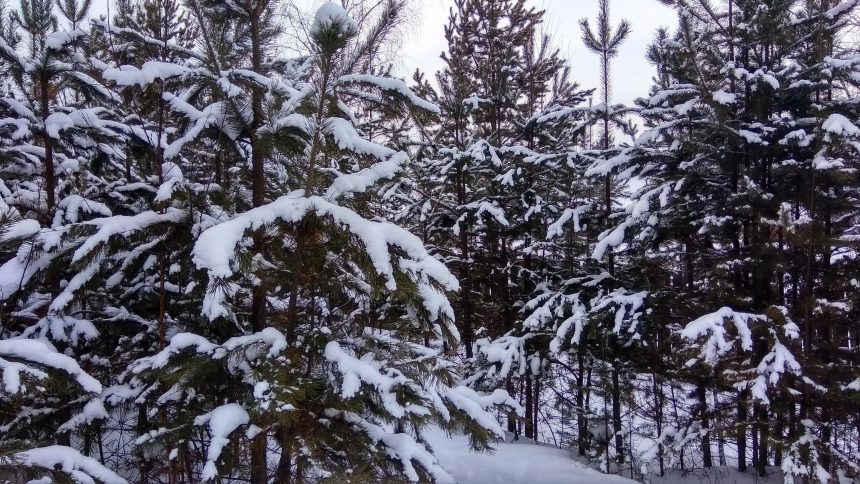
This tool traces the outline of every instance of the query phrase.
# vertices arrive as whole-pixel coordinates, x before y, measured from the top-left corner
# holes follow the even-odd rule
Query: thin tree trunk
[[[47,211],[45,215],[48,222],[50,222],[53,214],[55,203],[56,180],[53,156],[53,142],[47,132],[43,132],[42,137],[44,148],[44,177],[46,196]],[[46,73],[41,73],[40,78],[41,112],[41,117],[44,124],[50,114],[50,98],[49,91],[50,83]]]
[[[612,369],[612,415],[616,452],[616,459],[619,465],[624,463],[625,457],[622,429],[621,408],[620,373],[617,366],[617,359]]]
[[[525,379],[525,412],[524,433],[526,438],[533,439],[534,437],[533,414],[534,410],[533,405],[533,392],[531,375],[527,375]]]
[[[652,374],[653,391],[655,398],[654,404],[655,412],[655,418],[656,434],[658,441],[657,455],[659,468],[659,476],[662,477],[665,472],[665,467],[663,452],[664,452],[662,440],[663,434],[663,395],[662,384],[656,372]]]
[[[727,466],[725,450],[725,439],[724,426],[719,424],[715,424],[716,430],[718,450],[718,464],[721,466]],[[712,389],[712,395],[715,408],[719,408],[719,395],[715,385]]]
[[[587,416],[585,408],[585,395],[586,391],[585,384],[585,358],[580,345],[577,356],[578,360],[578,371],[576,383],[577,387],[576,393],[577,429],[577,434],[578,452],[580,456],[585,456],[587,452],[587,437],[588,433],[587,422]]]
[[[748,390],[743,390],[739,392],[737,408],[737,437],[738,459],[738,471],[745,472],[747,468],[746,454],[747,450],[747,424],[748,394]]]
[[[766,476],[766,470],[768,462],[768,441],[769,437],[768,433],[769,429],[769,418],[767,408],[761,404],[756,404],[756,418],[759,436],[758,443],[758,449],[757,468],[759,476],[763,477]]]
[[[249,136],[251,147],[251,177],[252,207],[262,206],[265,202],[266,183],[265,176],[265,157],[256,132],[263,123],[263,95],[259,88],[253,87],[251,94],[251,104],[252,118]],[[250,22],[251,51],[251,67],[256,72],[261,72],[263,63],[261,21],[263,1],[248,2]],[[266,483],[268,478],[267,457],[267,432],[261,432],[251,442],[250,478],[252,483]],[[266,328],[267,320],[266,308],[267,302],[267,289],[264,281],[262,277],[252,289],[251,300],[251,326],[253,331],[259,332]],[[265,253],[265,243],[262,230],[258,230],[253,236],[255,248],[261,253]]]
[[[708,415],[707,388],[704,380],[699,380],[697,387],[697,395],[699,406],[700,421],[702,430],[701,447],[703,459],[703,467],[707,469],[713,467],[710,434],[710,425]]]

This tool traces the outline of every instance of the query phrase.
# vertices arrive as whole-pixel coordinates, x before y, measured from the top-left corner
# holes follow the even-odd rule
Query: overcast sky
[[[613,63],[614,101],[630,103],[636,98],[647,95],[654,69],[644,58],[646,48],[653,38],[657,28],[662,26],[674,28],[676,23],[674,13],[656,0],[613,0],[611,14],[614,25],[622,18],[628,19],[632,25],[633,31]],[[597,56],[587,51],[580,40],[579,19],[585,17],[592,19],[592,26],[597,13],[598,0],[533,0],[532,4],[546,11],[546,24],[562,52],[572,63],[574,80],[584,88],[598,87],[599,77],[599,64]],[[416,0],[421,12],[415,23],[415,31],[406,36],[403,48],[405,72],[410,74],[417,67],[428,72],[435,72],[441,66],[440,53],[445,49],[444,28],[453,0]]]
[[[674,13],[656,0],[612,0],[611,16],[615,25],[622,18],[628,19],[632,25],[633,32],[620,50],[619,56],[614,60],[612,72],[614,82],[613,101],[631,103],[637,97],[647,95],[654,69],[644,58],[645,51],[657,28],[662,26],[674,28],[676,22]],[[548,32],[552,34],[558,47],[572,64],[574,80],[584,88],[597,88],[599,81],[599,64],[597,56],[587,51],[582,44],[578,22],[583,16],[592,19],[592,25],[596,17],[598,0],[531,0],[531,4],[546,11],[545,21]],[[435,72],[443,65],[439,57],[445,48],[444,29],[453,0],[412,0],[418,11],[403,37],[402,62],[398,67],[401,75],[408,78],[417,67],[430,74]],[[311,16],[324,0],[294,0],[300,7],[306,7]],[[92,13],[97,15],[103,13],[109,0],[95,1]]]

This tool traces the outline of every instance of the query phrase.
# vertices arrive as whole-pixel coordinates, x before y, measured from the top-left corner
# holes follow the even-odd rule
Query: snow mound
[[[631,484],[635,482],[619,476],[603,474],[576,461],[571,453],[565,450],[536,444],[532,441],[526,439],[516,443],[500,443],[495,445],[495,453],[476,453],[469,450],[468,438],[463,435],[453,435],[449,438],[442,429],[435,428],[427,431],[424,435],[432,447],[440,465],[453,476],[454,480],[446,484],[554,484],[577,483],[600,484]]]
[[[353,32],[357,31],[357,26],[343,7],[335,2],[330,1],[323,4],[317,11],[311,32],[316,33],[320,31],[331,27],[337,25],[346,32]]]

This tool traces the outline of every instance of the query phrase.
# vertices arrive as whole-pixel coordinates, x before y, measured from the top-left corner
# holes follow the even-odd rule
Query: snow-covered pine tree
[[[442,56],[447,66],[436,76],[440,88],[441,124],[433,142],[439,147],[434,159],[432,192],[425,202],[431,239],[449,266],[456,271],[462,287],[456,309],[467,358],[472,358],[477,332],[481,327],[495,336],[512,329],[516,318],[515,295],[511,293],[509,268],[507,262],[517,257],[509,251],[512,240],[504,235],[510,225],[505,212],[510,201],[516,197],[516,190],[507,189],[498,177],[506,175],[508,182],[513,183],[514,163],[505,164],[502,158],[513,158],[514,154],[502,155],[501,148],[521,136],[522,130],[513,120],[523,120],[519,103],[524,100],[522,85],[518,82],[525,71],[525,48],[534,41],[542,13],[526,7],[523,1],[490,2],[477,0],[462,0],[452,9],[446,31],[449,51]]]
[[[0,367],[4,383],[0,393],[0,406],[2,413],[3,436],[0,440],[0,476],[13,482],[54,482],[53,479],[67,479],[82,482],[101,482],[107,484],[125,484],[126,480],[104,466],[96,459],[82,454],[70,446],[52,445],[54,431],[62,432],[75,427],[85,418],[102,418],[104,410],[99,399],[102,387],[98,381],[82,369],[74,359],[59,352],[47,343],[33,340],[0,340]],[[73,402],[83,404],[84,411],[79,416],[55,428],[49,420],[53,410]],[[4,241],[14,225],[3,224]]]
[[[139,357],[150,356],[165,347],[170,334],[197,329],[204,323],[197,307],[206,279],[190,269],[191,252],[198,222],[217,212],[229,194],[215,170],[214,153],[221,151],[216,135],[210,140],[200,140],[179,155],[167,156],[171,143],[181,138],[189,122],[184,111],[171,109],[170,96],[196,92],[200,99],[212,99],[200,84],[180,76],[187,68],[199,63],[200,52],[194,49],[195,28],[177,2],[169,0],[146,0],[138,2],[118,2],[114,18],[92,20],[99,74],[122,101],[114,108],[129,135],[122,149],[125,154],[123,172],[112,184],[112,198],[121,208],[117,217],[107,219],[93,238],[92,253],[105,253],[94,280],[104,284],[102,309],[117,328],[110,343],[125,350],[112,353],[111,363],[114,370],[104,381],[110,384],[102,396],[116,426],[111,429],[113,438],[103,443],[114,467],[145,482],[163,475],[169,480],[179,478],[182,459],[188,459],[188,442],[182,442],[182,458],[164,459],[157,448],[134,440],[140,435],[163,427],[172,419],[169,410],[159,409],[156,397],[142,393],[144,389],[129,384],[128,366]]]
[[[564,145],[582,136],[588,109],[576,106],[586,97],[569,80],[570,72],[551,45],[551,38],[540,33],[543,12],[526,7],[525,2],[461,1],[452,9],[446,31],[448,51],[442,55],[447,65],[436,77],[439,85],[440,123],[429,130],[428,142],[435,145],[435,154],[425,157],[416,187],[415,219],[431,245],[457,273],[462,289],[455,308],[463,336],[466,358],[475,358],[471,382],[481,389],[505,387],[520,394],[527,416],[520,427],[516,418],[509,419],[509,430],[535,438],[539,413],[540,383],[546,365],[536,353],[540,345],[521,347],[532,335],[520,325],[524,305],[547,279],[557,276],[551,248],[544,245],[546,227],[566,208],[569,179],[565,179],[567,153]],[[534,357],[535,366],[520,363],[519,357]],[[498,345],[511,347],[513,353],[494,349]],[[502,362],[506,354],[515,360]],[[495,341],[504,335],[509,341]]]
[[[261,65],[233,66],[204,64],[199,71],[181,70],[164,75],[217,80],[225,95],[217,106],[183,111],[220,113],[216,127],[233,135],[250,159],[251,178],[237,181],[251,196],[251,205],[210,221],[195,243],[194,262],[210,276],[201,311],[221,332],[175,334],[166,349],[131,366],[131,387],[142,388],[174,416],[168,431],[150,433],[139,440],[159,444],[172,458],[182,453],[181,442],[202,442],[205,454],[186,471],[205,480],[244,475],[261,482],[272,476],[278,483],[336,476],[373,479],[399,475],[411,480],[444,475],[420,435],[425,425],[462,426],[481,448],[502,431],[485,409],[503,403],[516,407],[502,391],[484,396],[458,384],[457,370],[435,349],[421,344],[425,340],[455,342],[457,334],[445,292],[457,289],[457,280],[427,252],[419,239],[395,225],[376,219],[371,189],[378,181],[394,177],[409,157],[365,137],[357,114],[370,103],[393,112],[437,108],[414,95],[402,81],[358,70],[399,20],[403,4],[390,0],[376,12],[377,23],[357,26],[339,4],[324,3],[309,28],[309,56],[288,62],[259,52]],[[232,3],[203,10],[202,5],[191,9],[206,44],[214,42],[212,25],[227,25],[254,50],[254,32],[244,30],[248,20],[259,21],[273,4],[259,4],[262,10]],[[263,151],[263,167],[286,194],[270,200],[274,182],[258,196],[254,149]],[[264,315],[253,310],[254,288],[266,283]],[[207,117],[178,138],[183,143],[201,135]],[[274,472],[269,472],[267,445],[277,448]],[[202,57],[222,62],[215,48]],[[228,57],[230,62],[247,62],[248,57]]]
[[[593,154],[596,159],[584,175],[603,177],[603,222],[594,224],[606,230],[599,235],[594,257],[599,260],[605,258],[605,268],[613,283],[607,300],[594,304],[592,311],[600,313],[602,309],[616,310],[612,329],[604,328],[602,338],[609,352],[603,359],[611,366],[609,388],[612,410],[612,432],[614,439],[616,461],[620,467],[625,461],[625,447],[622,430],[621,402],[622,398],[621,379],[622,368],[617,353],[629,348],[636,331],[635,313],[641,304],[642,294],[632,296],[631,313],[627,315],[628,305],[623,299],[631,297],[618,283],[616,267],[614,249],[602,244],[613,236],[611,219],[614,209],[613,170],[616,163],[626,155],[613,145],[613,128],[625,125],[624,118],[629,111],[620,105],[611,105],[611,60],[617,56],[619,47],[630,34],[631,28],[628,20],[622,20],[616,27],[612,26],[610,16],[610,0],[600,0],[597,22],[594,31],[586,18],[580,21],[583,42],[588,49],[600,57],[601,73],[600,95],[602,101],[597,107],[601,114],[600,151]],[[626,316],[632,316],[625,329],[622,321]]]
[[[3,167],[2,194],[6,204],[17,216],[26,220],[27,232],[18,231],[6,244],[14,243],[15,251],[6,252],[0,270],[0,299],[4,304],[3,339],[28,338],[48,340],[92,371],[103,361],[97,342],[100,333],[87,310],[86,302],[69,310],[70,296],[91,278],[92,265],[68,267],[67,263],[80,234],[77,228],[90,224],[94,218],[112,214],[107,198],[110,182],[121,160],[122,152],[117,148],[126,134],[106,107],[115,100],[114,95],[96,80],[86,55],[84,44],[87,34],[79,28],[70,31],[86,4],[76,8],[70,1],[63,12],[72,15],[68,25],[55,19],[50,2],[22,2],[20,11],[12,14],[0,40],[0,52],[7,75],[3,98],[0,103],[3,119]],[[43,439],[67,445],[71,442],[73,433],[91,444],[89,425],[106,416],[100,402],[81,398],[58,398],[39,409],[42,419],[37,425],[41,432],[52,429]]]
[[[521,310],[522,320],[516,330],[492,342],[485,342],[484,353],[491,354],[505,376],[514,367],[522,374],[532,373],[549,377],[542,382],[551,385],[555,395],[574,395],[559,399],[559,406],[576,413],[578,449],[582,455],[590,454],[589,434],[613,435],[607,428],[596,430],[590,427],[592,373],[599,373],[607,391],[600,397],[609,405],[613,403],[614,420],[605,405],[599,420],[621,431],[621,366],[627,360],[623,353],[639,338],[637,328],[645,294],[626,291],[623,270],[615,270],[613,258],[605,257],[607,240],[613,238],[610,225],[615,196],[627,174],[614,172],[613,165],[625,156],[620,148],[611,145],[610,130],[620,126],[626,129],[624,117],[629,110],[622,106],[602,107],[609,104],[609,66],[605,64],[604,104],[592,107],[581,105],[582,98],[559,99],[533,115],[525,125],[537,138],[542,156],[536,159],[550,168],[540,179],[539,185],[549,188],[541,210],[536,212],[540,223],[538,229],[528,235],[535,241],[525,245],[524,257],[542,270],[535,272],[538,281]],[[608,62],[629,29],[623,24],[616,34],[610,28],[607,10],[602,10],[599,35],[584,27],[604,61]],[[619,433],[614,432],[618,438],[600,441],[601,456],[608,456],[610,440],[614,440],[616,457],[623,462],[626,446]],[[603,128],[602,143],[591,147],[586,136],[595,124]],[[572,391],[562,387],[568,381]]]
[[[841,142],[854,136],[855,108],[843,101],[853,97],[852,61],[840,62],[839,38],[846,16],[857,2],[753,2],[730,0],[717,5],[703,1],[665,2],[676,6],[681,22],[674,38],[661,37],[651,56],[659,61],[657,83],[651,97],[641,101],[641,113],[651,128],[639,137],[622,167],[642,182],[616,229],[619,236],[612,246],[625,241],[643,254],[655,254],[664,274],[648,269],[656,260],[639,259],[642,287],[669,286],[651,295],[648,305],[654,309],[645,319],[645,339],[653,345],[678,327],[669,351],[692,356],[673,376],[685,382],[697,403],[693,418],[659,437],[681,452],[686,444],[697,443],[701,466],[710,467],[714,432],[734,433],[739,455],[738,466],[743,471],[749,458],[761,476],[772,462],[781,466],[788,476],[807,476],[826,482],[836,476],[857,473],[846,452],[849,438],[835,438],[830,429],[845,424],[834,423],[827,410],[846,400],[850,369],[841,381],[827,384],[817,369],[822,363],[821,344],[847,345],[848,322],[837,335],[821,328],[817,314],[837,318],[850,306],[833,291],[840,272],[851,273],[854,261],[834,257],[853,225],[846,204],[854,187]],[[722,410],[711,407],[708,395],[714,388]],[[844,267],[834,273],[829,268],[835,259]],[[713,429],[715,418],[718,425],[733,421],[737,424]],[[736,416],[727,415],[725,408],[736,409]],[[825,365],[838,367],[830,358]]]

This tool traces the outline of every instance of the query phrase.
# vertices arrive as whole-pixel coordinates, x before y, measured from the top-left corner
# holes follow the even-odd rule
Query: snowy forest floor
[[[536,444],[533,440],[522,438],[518,441],[495,444],[495,453],[477,453],[470,450],[467,436],[459,434],[448,436],[442,429],[433,429],[425,434],[442,466],[452,477],[452,481],[439,481],[445,484],[630,484],[637,482],[617,475],[604,474],[577,461],[571,451],[546,444]],[[649,484],[775,484],[784,482],[782,474],[774,467],[766,478],[759,477],[752,471],[745,473],[726,467],[716,467],[708,471],[700,470],[685,472],[670,469],[664,477],[648,476]]]
[[[567,483],[598,484],[629,484],[636,482],[619,476],[603,474],[576,461],[569,451],[551,446],[535,444],[533,440],[521,439],[517,442],[496,444],[494,453],[475,453],[470,450],[467,437],[463,435],[448,435],[441,429],[430,430],[426,435],[442,467],[453,476],[452,484],[563,484]]]
[[[772,484],[781,484],[785,482],[782,473],[775,468],[768,468],[768,475],[764,477],[760,477],[751,470],[748,472],[740,472],[731,467],[719,466],[706,471],[700,469],[695,471],[685,472],[677,470],[672,470],[667,473],[665,477],[650,476],[649,484]]]

